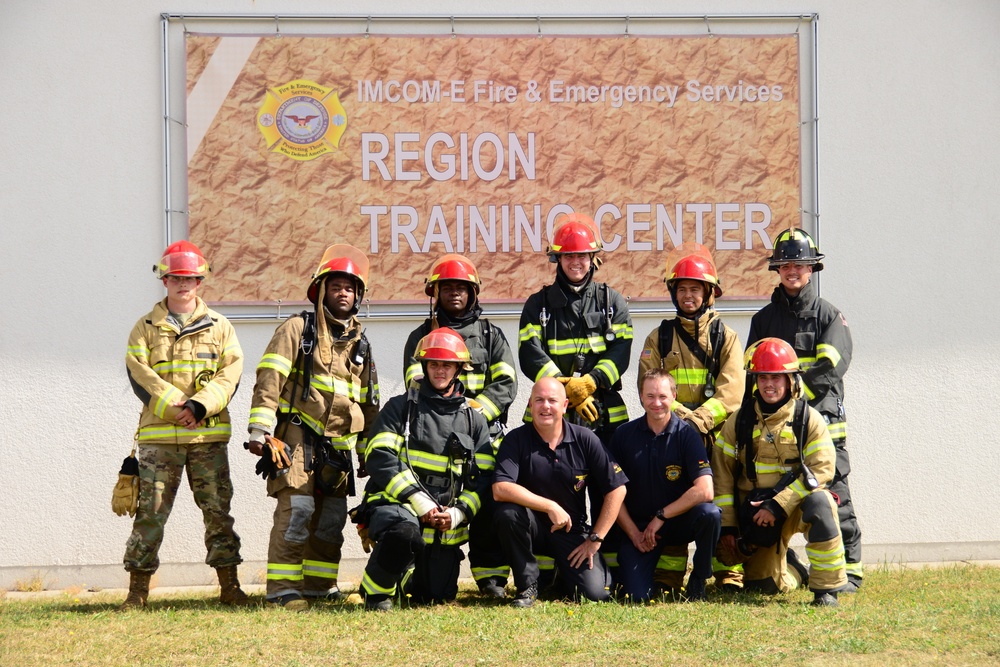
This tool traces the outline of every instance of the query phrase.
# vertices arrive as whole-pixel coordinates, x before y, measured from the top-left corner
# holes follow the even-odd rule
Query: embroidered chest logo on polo
[[[681,466],[674,465],[666,466],[666,471],[665,473],[667,480],[672,482],[676,481],[681,478],[682,470]]]
[[[575,478],[577,480],[574,486],[574,490],[578,492],[585,488],[587,475],[585,474],[583,475],[576,475]]]

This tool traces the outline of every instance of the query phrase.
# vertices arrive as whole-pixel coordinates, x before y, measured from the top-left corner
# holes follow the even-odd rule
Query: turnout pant
[[[266,594],[267,599],[272,600],[290,593],[320,596],[326,595],[337,584],[347,515],[347,497],[329,497],[314,493],[313,471],[306,471],[304,457],[305,447],[285,441],[292,449],[290,466],[287,473],[268,481],[268,493],[277,500],[269,539]],[[300,430],[290,425],[285,436],[301,443]]]
[[[795,533],[803,533],[807,541],[806,551],[810,565],[809,586],[812,591],[838,591],[847,584],[846,567],[843,544],[839,526],[836,503],[829,491],[820,488],[806,496],[798,508],[787,517],[783,527],[780,541],[775,546],[759,548],[744,564],[744,582],[747,589],[769,593],[784,592],[794,588],[794,580],[786,572],[786,553],[790,539]]]
[[[240,555],[240,538],[234,530],[234,520],[229,511],[233,493],[227,451],[227,442],[214,442],[188,445],[140,444],[137,453],[139,465],[140,489],[138,504],[132,531],[128,539],[123,560],[126,571],[155,572],[159,565],[158,551],[162,542],[165,525],[172,510],[183,472],[187,471],[188,480],[196,505],[202,511],[205,529],[206,563],[213,568],[233,566],[242,562]]]
[[[833,481],[829,484],[828,488],[838,499],[838,517],[844,544],[848,579],[859,586],[863,576],[861,556],[861,532],[852,502],[848,479],[851,470],[849,454],[846,448],[846,439],[835,439],[834,443],[836,450],[836,469]],[[831,436],[833,429],[838,425],[831,425]],[[844,427],[843,422],[839,426]]]
[[[539,565],[534,553],[540,553],[553,558],[559,579],[566,594],[575,598],[579,596],[598,602],[610,599],[610,576],[602,555],[598,552],[594,555],[593,568],[589,569],[585,562],[580,568],[572,568],[568,561],[569,554],[587,538],[582,532],[551,532],[552,524],[545,513],[535,511],[513,503],[497,503],[494,518],[494,526],[511,568],[516,588],[521,591],[539,583]]]
[[[642,552],[626,537],[619,549],[618,583],[622,586],[622,592],[630,601],[643,602],[651,598],[654,582],[654,572],[664,551],[668,548],[684,550],[683,561],[686,570],[687,554],[687,545],[693,541],[696,547],[691,578],[705,580],[711,576],[714,551],[721,531],[721,511],[712,503],[701,503],[682,515],[668,519],[658,533],[661,538],[658,547],[648,552]],[[645,530],[644,524],[639,530]]]
[[[493,520],[496,503],[490,496],[483,500],[482,506],[473,519],[469,527],[469,555],[470,567],[473,577],[478,584],[484,584],[491,580],[502,587],[506,584],[509,575],[510,569],[498,537],[493,527]]]

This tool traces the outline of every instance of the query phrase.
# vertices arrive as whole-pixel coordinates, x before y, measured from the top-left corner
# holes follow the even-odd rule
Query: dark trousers
[[[861,561],[861,531],[851,499],[851,495],[848,483],[848,479],[851,469],[849,456],[845,440],[835,440],[836,454],[836,469],[834,478],[827,488],[832,493],[836,496],[838,507],[838,516],[844,545],[848,579],[859,585],[863,576]]]
[[[502,587],[506,584],[510,570],[502,547],[493,526],[494,509],[496,505],[492,497],[483,498],[482,506],[470,523],[469,530],[469,555],[470,567],[473,577],[478,584],[484,584],[491,580]]]
[[[586,535],[581,532],[551,532],[552,524],[544,512],[539,512],[511,503],[497,503],[494,515],[494,526],[511,568],[516,587],[520,592],[538,583],[539,569],[534,553],[552,557],[567,595],[601,601],[610,599],[610,577],[602,556],[598,552],[594,557],[592,570],[585,562],[579,569],[569,566],[569,554],[585,541]]]
[[[649,599],[653,591],[654,572],[663,549],[668,546],[686,546],[693,541],[696,545],[691,578],[704,580],[712,576],[712,560],[721,530],[721,511],[712,503],[701,503],[682,515],[668,519],[659,532],[660,539],[657,548],[645,553],[638,550],[629,538],[624,539],[619,548],[618,582],[622,588],[622,592],[631,601],[641,602]],[[639,525],[640,530],[644,530],[646,525]]]

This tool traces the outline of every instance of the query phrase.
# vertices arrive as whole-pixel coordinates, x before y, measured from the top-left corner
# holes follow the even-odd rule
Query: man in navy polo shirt
[[[652,594],[654,571],[664,546],[695,544],[694,566],[686,590],[687,600],[705,600],[705,579],[712,577],[712,559],[721,531],[721,512],[713,503],[714,491],[712,472],[702,439],[698,432],[683,420],[672,416],[670,408],[676,397],[676,380],[664,369],[654,368],[643,374],[641,399],[646,415],[629,422],[616,431],[610,445],[610,453],[628,477],[628,494],[618,513],[617,522],[627,536],[619,551],[619,583],[630,601],[646,602]]]
[[[497,455],[493,491],[497,505],[494,518],[494,526],[511,567],[518,593],[511,605],[529,608],[537,598],[539,570],[534,554],[540,553],[554,558],[560,577],[570,595],[601,601],[609,599],[610,574],[598,550],[603,539],[614,524],[626,492],[625,485],[628,480],[592,431],[569,423],[564,417],[568,404],[565,388],[556,378],[540,378],[532,389],[529,405],[532,421],[506,434]],[[604,498],[604,503],[592,529],[587,523],[586,490],[592,483]]]

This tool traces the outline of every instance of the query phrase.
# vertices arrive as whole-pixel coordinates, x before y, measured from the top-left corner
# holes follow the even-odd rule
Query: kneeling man
[[[713,503],[714,490],[711,466],[700,434],[683,420],[671,415],[671,407],[676,397],[676,381],[665,369],[653,368],[643,374],[641,400],[646,415],[621,426],[615,433],[610,446],[610,453],[628,477],[628,494],[618,514],[617,522],[629,539],[621,545],[619,552],[619,578],[623,593],[632,601],[646,602],[652,594],[655,569],[664,547],[696,545],[693,568],[686,590],[688,600],[703,600],[705,596],[705,580],[712,576],[712,559],[721,528],[721,512]]]
[[[571,424],[563,418],[568,406],[565,388],[557,379],[545,376],[534,385],[529,402],[532,421],[513,430],[504,438],[497,455],[493,492],[497,504],[494,520],[499,539],[512,569],[518,594],[511,604],[518,607],[530,607],[537,597],[539,568],[534,554],[543,554],[554,558],[560,579],[570,595],[601,601],[609,599],[610,576],[603,558],[598,552],[601,542],[613,525],[626,494],[627,477],[609,455],[596,435],[588,429]],[[591,483],[606,498],[593,528],[587,524],[586,490]]]

